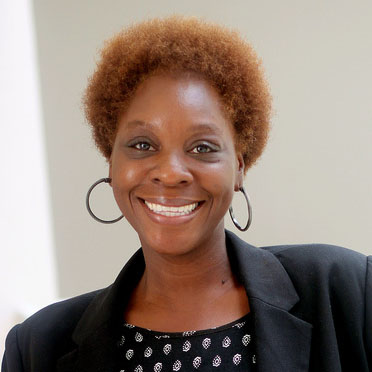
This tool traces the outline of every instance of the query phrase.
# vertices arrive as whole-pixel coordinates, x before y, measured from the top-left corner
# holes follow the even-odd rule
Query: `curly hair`
[[[95,143],[107,160],[110,158],[119,120],[139,84],[158,71],[173,73],[186,72],[195,73],[213,85],[220,96],[223,108],[234,126],[236,147],[242,152],[246,171],[260,156],[267,141],[270,123],[271,109],[271,97],[259,59],[250,45],[235,32],[224,27],[192,17],[172,16],[161,19],[156,18],[135,24],[125,29],[106,42],[101,52],[101,58],[97,65],[96,70],[90,78],[83,100],[86,117],[92,128]]]

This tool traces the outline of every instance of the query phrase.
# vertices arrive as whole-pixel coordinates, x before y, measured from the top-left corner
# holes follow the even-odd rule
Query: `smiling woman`
[[[89,83],[84,100],[87,115],[98,147],[108,161],[109,178],[99,180],[109,183],[122,214],[137,232],[142,246],[125,266],[112,286],[49,306],[10,331],[2,371],[213,371],[217,369],[227,371],[368,371],[372,364],[372,259],[343,248],[323,245],[304,245],[255,248],[224,229],[224,217],[231,204],[233,193],[243,191],[244,174],[260,155],[266,142],[270,113],[270,97],[258,60],[251,47],[232,31],[191,18],[173,17],[144,22],[123,31],[106,44],[96,70]]]

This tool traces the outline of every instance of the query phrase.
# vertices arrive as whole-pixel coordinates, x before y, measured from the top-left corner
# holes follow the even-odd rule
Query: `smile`
[[[182,216],[187,215],[194,211],[197,207],[199,203],[197,202],[177,207],[175,206],[168,206],[147,202],[145,199],[145,205],[153,212],[157,214],[165,216],[170,217]]]

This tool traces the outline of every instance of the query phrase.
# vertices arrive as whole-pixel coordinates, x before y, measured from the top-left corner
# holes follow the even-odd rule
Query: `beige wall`
[[[52,200],[54,233],[58,266],[59,295],[65,297],[107,285],[114,279],[123,264],[139,245],[136,235],[125,221],[109,226],[98,224],[88,216],[84,204],[85,194],[90,184],[107,174],[107,166],[96,152],[80,108],[81,95],[103,41],[123,26],[146,17],[177,13],[200,16],[238,28],[252,43],[262,57],[272,89],[275,113],[271,138],[262,160],[247,175],[245,184],[253,203],[254,220],[250,231],[240,235],[250,243],[260,245],[313,242],[323,242],[346,246],[372,255],[370,235],[372,224],[372,104],[372,1],[304,1],[299,0],[221,1],[217,0],[159,1],[68,0],[62,1],[34,0],[41,82],[43,111]],[[112,196],[102,190],[94,200],[97,211],[108,216],[117,214]],[[243,204],[237,199],[233,205]]]

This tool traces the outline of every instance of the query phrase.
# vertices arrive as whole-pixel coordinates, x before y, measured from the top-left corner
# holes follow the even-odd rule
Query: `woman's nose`
[[[165,185],[166,186],[172,186],[185,185],[190,183],[193,178],[192,174],[186,165],[182,155],[178,154],[165,154],[158,158],[156,166],[152,169],[150,174],[152,182]]]

